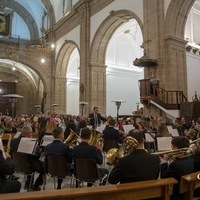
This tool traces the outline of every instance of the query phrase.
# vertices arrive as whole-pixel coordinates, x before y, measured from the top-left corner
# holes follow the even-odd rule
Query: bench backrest
[[[1,194],[1,200],[18,200],[16,199],[25,200],[35,200],[35,199],[39,200],[56,199],[63,200],[67,199],[80,200],[84,200],[89,199],[94,200],[101,199],[108,200],[113,199],[117,200],[124,199],[135,199],[133,200],[140,199],[157,198],[159,197],[164,200],[169,200],[171,195],[173,191],[173,184],[175,184],[178,182],[173,178],[165,178],[167,179],[152,180],[148,181],[144,181],[131,183],[115,185],[110,185],[94,187],[73,188],[71,189],[53,190],[49,191],[33,192],[14,194]]]

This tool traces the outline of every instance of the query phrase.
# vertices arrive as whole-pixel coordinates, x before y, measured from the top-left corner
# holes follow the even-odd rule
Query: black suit
[[[60,140],[54,140],[53,142],[47,145],[45,151],[45,155],[52,155],[61,156],[65,156],[67,160],[68,166],[65,167],[68,167],[71,172],[73,172],[73,167],[71,163],[72,163],[73,154],[71,148],[70,150],[69,146],[64,143]],[[63,180],[62,178],[58,178],[58,185],[57,189],[61,189],[61,185]]]
[[[47,155],[52,155],[65,156],[67,160],[68,163],[72,163],[72,156],[73,158],[72,150],[69,149],[69,146],[64,143],[60,140],[54,140],[54,141],[46,146],[45,153]]]
[[[108,182],[112,184],[123,183],[133,182],[140,181],[148,180],[157,179],[159,174],[159,157],[155,155],[153,155],[147,152],[143,149],[136,149],[130,154],[118,160],[118,161],[116,165],[112,170],[109,176],[108,181]]]
[[[103,158],[101,150],[98,149],[94,146],[90,145],[86,142],[81,142],[79,145],[74,147],[74,157],[76,158],[91,159],[95,160],[97,164],[101,165],[103,162]],[[103,168],[99,168],[100,177],[102,177],[106,174],[108,174],[108,170]]]
[[[10,174],[14,173],[14,164],[12,158],[9,158],[5,159],[2,154],[1,152],[0,154],[0,193],[9,193],[20,192],[21,184],[19,181],[11,181],[7,180],[6,175],[12,175]]]
[[[106,127],[103,131],[103,139],[106,140],[116,140],[120,143],[124,142],[123,141],[123,139],[120,135],[118,130],[113,127],[110,126]]]
[[[194,164],[193,159],[189,157],[184,157],[186,158],[178,158],[168,165],[167,163],[164,163],[160,165],[161,169],[161,178],[175,177],[174,178],[180,183],[181,176],[189,174],[193,172],[194,170]],[[179,184],[175,184],[177,185],[174,185],[173,195],[172,195],[171,199],[176,200],[182,199],[183,197],[183,196],[179,194]]]
[[[94,146],[90,145],[86,142],[81,142],[80,144],[74,147],[74,157],[76,158],[91,159],[95,160],[97,164],[102,164],[103,160],[103,158],[101,150],[99,150]]]
[[[92,113],[90,114],[89,115],[89,125],[90,125],[94,128],[95,128],[101,124],[101,120],[103,121],[107,121],[106,120],[105,118],[101,116],[102,115],[98,113],[94,114],[96,113]]]

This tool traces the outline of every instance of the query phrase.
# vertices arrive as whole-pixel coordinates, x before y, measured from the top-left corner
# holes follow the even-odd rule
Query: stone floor
[[[54,190],[54,179],[48,175],[46,175],[46,179],[45,190]],[[14,174],[16,177],[20,177],[18,181],[22,182],[21,183],[21,191],[19,192],[26,192],[28,191],[24,189],[25,182],[26,178],[25,176],[21,174],[16,173]],[[66,179],[64,179],[62,185],[62,189],[65,188],[70,188],[71,177],[66,177]],[[102,167],[108,169],[109,173],[111,171],[113,167],[109,165],[105,164],[103,164],[100,166],[97,167]],[[35,179],[39,176],[38,175],[36,172],[34,177]],[[56,187],[57,185],[57,178],[56,180]],[[86,184],[85,182],[83,186],[86,186]],[[42,189],[41,192],[43,189],[43,187],[40,188]],[[106,161],[105,162],[106,164]],[[98,185],[98,182],[97,183]]]

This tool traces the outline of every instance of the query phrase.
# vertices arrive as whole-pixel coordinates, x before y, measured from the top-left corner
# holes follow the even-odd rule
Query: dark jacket
[[[103,160],[103,158],[101,150],[98,149],[94,146],[90,145],[86,142],[82,142],[77,146],[75,146],[73,152],[74,150],[74,157],[76,158],[91,159],[95,160],[97,164],[102,164]]]
[[[194,163],[192,158],[190,157],[186,157],[184,158],[178,158],[173,161],[168,165],[168,163],[164,163],[160,165],[161,169],[161,178],[175,177],[174,178],[180,183],[181,176],[189,174],[193,172],[194,172]],[[175,184],[174,187],[173,191],[173,195],[172,195],[171,199],[177,200],[182,199],[182,195],[179,194],[179,184]]]
[[[10,174],[14,173],[15,168],[14,165],[12,158],[8,158],[6,159],[4,158],[2,153],[0,153],[0,187],[3,186],[6,181],[6,175],[12,175]]]
[[[103,131],[103,139],[106,140],[106,139],[109,140],[116,140],[120,143],[124,142],[123,141],[123,139],[120,135],[118,130],[117,130],[113,127],[107,126],[109,127],[106,127]]]
[[[69,146],[62,142],[63,141],[58,140],[54,140],[53,142],[47,145],[45,151],[45,155],[52,155],[65,156],[67,160],[68,163],[72,163],[73,154],[72,150],[69,149]]]
[[[136,149],[130,154],[124,157],[119,159],[115,166],[112,170],[109,176],[108,181],[108,182],[112,184],[123,183],[133,182],[140,181],[148,180],[157,179],[159,174],[159,165],[160,161],[158,156],[150,154],[143,149]]]

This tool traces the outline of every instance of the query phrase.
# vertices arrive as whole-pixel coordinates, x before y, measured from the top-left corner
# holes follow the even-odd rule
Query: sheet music
[[[123,125],[124,131],[124,132],[129,133],[130,130],[134,129],[133,125],[131,124],[127,124],[129,125]]]
[[[18,138],[20,135],[22,133],[18,131],[14,136],[14,138]]]
[[[87,128],[92,129],[92,126],[91,125],[87,125]]]
[[[37,139],[33,138],[28,138],[22,137],[19,144],[18,149],[17,151],[20,152],[29,154],[33,154],[35,153],[35,149],[37,146]]]
[[[105,128],[106,125],[101,124],[100,126],[96,128],[96,131],[100,132],[101,134]]]
[[[6,159],[4,148],[3,143],[1,137],[0,139],[0,150],[2,150],[4,158]]]
[[[155,139],[151,137],[152,136],[148,133],[145,133],[145,138],[146,142],[155,142]],[[154,132],[153,134],[152,132],[151,134],[155,136]]]
[[[172,137],[176,137],[179,136],[178,130],[175,128],[175,129],[171,127],[173,126],[167,126],[167,128],[169,132],[172,136]]]
[[[43,139],[42,140],[41,146],[46,146],[54,141],[56,139],[51,135],[44,135]]]
[[[172,149],[171,148],[171,143],[172,137],[157,137],[157,147],[158,151],[164,151]]]

